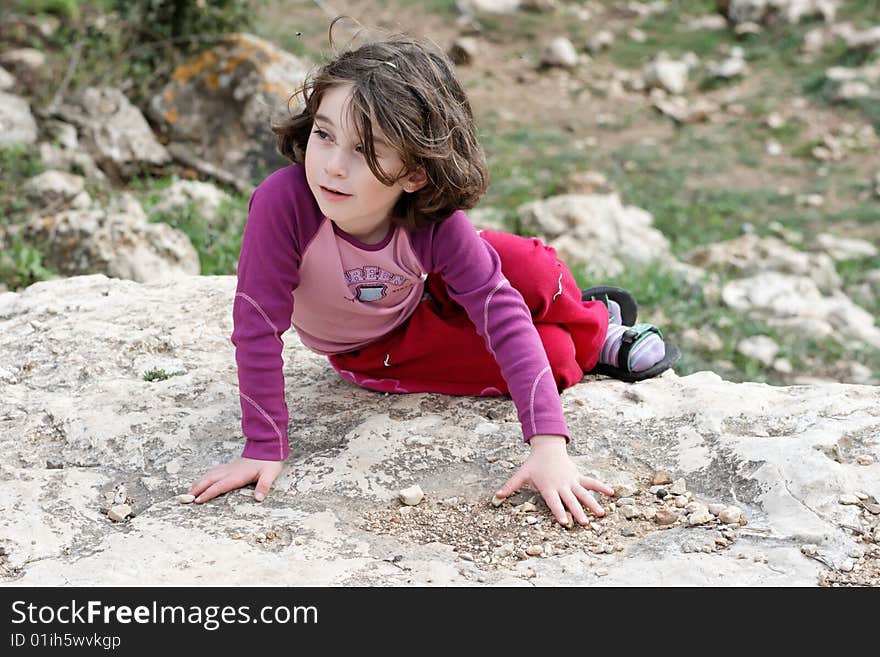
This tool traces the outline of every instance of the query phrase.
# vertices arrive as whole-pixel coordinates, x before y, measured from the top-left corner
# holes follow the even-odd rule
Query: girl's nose
[[[342,149],[334,149],[325,162],[325,172],[329,175],[337,177],[344,177],[346,173],[345,161],[345,157],[341,150]]]

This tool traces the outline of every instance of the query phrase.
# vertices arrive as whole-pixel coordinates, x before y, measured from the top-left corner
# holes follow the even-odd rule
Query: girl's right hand
[[[195,503],[203,503],[217,496],[242,487],[254,481],[258,482],[254,493],[254,499],[259,502],[264,499],[275,480],[282,471],[284,463],[280,461],[268,461],[240,457],[228,463],[216,466],[192,484],[190,493],[196,496]]]

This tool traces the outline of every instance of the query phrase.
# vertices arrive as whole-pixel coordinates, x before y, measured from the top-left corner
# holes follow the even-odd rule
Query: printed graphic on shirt
[[[364,266],[344,271],[345,283],[354,291],[350,301],[373,302],[385,298],[389,291],[389,286],[394,293],[404,287],[408,289],[413,285],[403,276],[389,272],[377,266]]]
[[[357,293],[356,297],[358,301],[367,302],[376,301],[384,297],[386,293],[387,286],[383,285],[359,285],[357,288]]]

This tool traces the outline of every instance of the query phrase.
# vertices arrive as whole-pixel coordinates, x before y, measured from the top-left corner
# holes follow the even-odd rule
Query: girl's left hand
[[[526,482],[539,491],[553,515],[561,525],[567,525],[565,506],[580,525],[586,525],[589,521],[582,505],[586,505],[596,516],[603,516],[605,511],[588,490],[595,490],[610,496],[615,493],[611,487],[597,480],[580,475],[575,464],[567,454],[565,437],[556,435],[535,435],[530,439],[531,453],[524,463],[495,495],[500,498],[508,497],[518,490]]]

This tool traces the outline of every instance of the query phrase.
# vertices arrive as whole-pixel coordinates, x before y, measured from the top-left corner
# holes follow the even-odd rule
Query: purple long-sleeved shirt
[[[322,213],[308,187],[303,167],[294,164],[272,173],[252,194],[238,265],[238,282],[233,308],[233,341],[238,369],[243,434],[246,438],[243,457],[279,461],[288,457],[288,411],[284,396],[282,336],[292,324],[306,346],[324,355],[354,350],[387,334],[409,318],[422,294],[426,274],[435,273],[445,281],[451,297],[462,305],[498,363],[516,407],[526,442],[536,433],[569,436],[554,378],[541,342],[522,297],[504,278],[497,253],[482,239],[463,212],[457,211],[444,221],[421,230],[394,228],[380,245],[365,245],[342,232]]]

